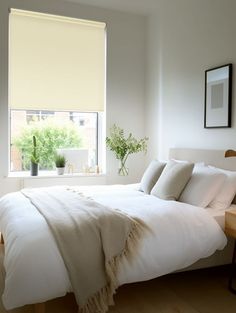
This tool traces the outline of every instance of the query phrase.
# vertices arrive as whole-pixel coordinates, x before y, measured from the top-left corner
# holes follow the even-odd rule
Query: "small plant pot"
[[[57,169],[57,174],[60,175],[64,175],[65,167],[59,167],[55,168]]]
[[[31,176],[38,176],[38,163],[31,162],[30,172]]]

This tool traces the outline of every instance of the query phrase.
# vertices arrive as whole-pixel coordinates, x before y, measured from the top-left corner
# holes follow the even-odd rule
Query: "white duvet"
[[[189,266],[201,258],[208,257],[218,249],[223,249],[226,244],[226,237],[218,224],[204,209],[175,201],[165,201],[138,191],[136,186],[130,185],[115,185],[111,186],[78,187],[85,195],[92,196],[95,201],[112,208],[117,208],[141,219],[151,228],[152,232],[146,233],[140,244],[136,259],[131,263],[125,261],[121,264],[118,275],[120,284],[135,282],[151,279]],[[6,272],[5,287],[2,298],[5,308],[9,310],[27,304],[43,302],[64,295],[72,289],[63,261],[45,220],[34,206],[19,192],[5,195],[0,201],[0,231],[4,234],[5,246],[5,255],[4,264]]]

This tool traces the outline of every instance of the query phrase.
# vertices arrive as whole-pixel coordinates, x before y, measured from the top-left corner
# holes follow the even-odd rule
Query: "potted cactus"
[[[31,171],[31,176],[37,176],[38,174],[39,157],[38,155],[37,146],[36,138],[37,137],[33,136],[33,149],[31,155],[31,166],[30,173]]]

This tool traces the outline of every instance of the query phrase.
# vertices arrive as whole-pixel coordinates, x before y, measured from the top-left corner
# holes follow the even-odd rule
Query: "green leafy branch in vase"
[[[125,164],[129,155],[135,153],[142,152],[142,151],[146,153],[147,149],[147,143],[148,139],[147,137],[141,138],[143,139],[138,140],[130,133],[127,138],[126,138],[124,134],[124,130],[114,124],[110,129],[110,137],[106,137],[106,144],[109,149],[114,152],[116,157],[120,162],[119,175],[128,175],[128,170]]]

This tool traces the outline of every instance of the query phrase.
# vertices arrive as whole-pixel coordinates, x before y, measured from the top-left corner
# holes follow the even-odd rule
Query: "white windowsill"
[[[64,178],[83,177],[87,177],[85,178],[92,177],[103,177],[107,175],[104,173],[70,173],[66,173],[63,175],[59,175],[55,172],[57,171],[39,171],[39,172],[38,176],[32,176],[31,177],[30,172],[25,172],[21,171],[23,172],[12,172],[8,173],[8,178],[30,178],[34,179],[47,178]]]

